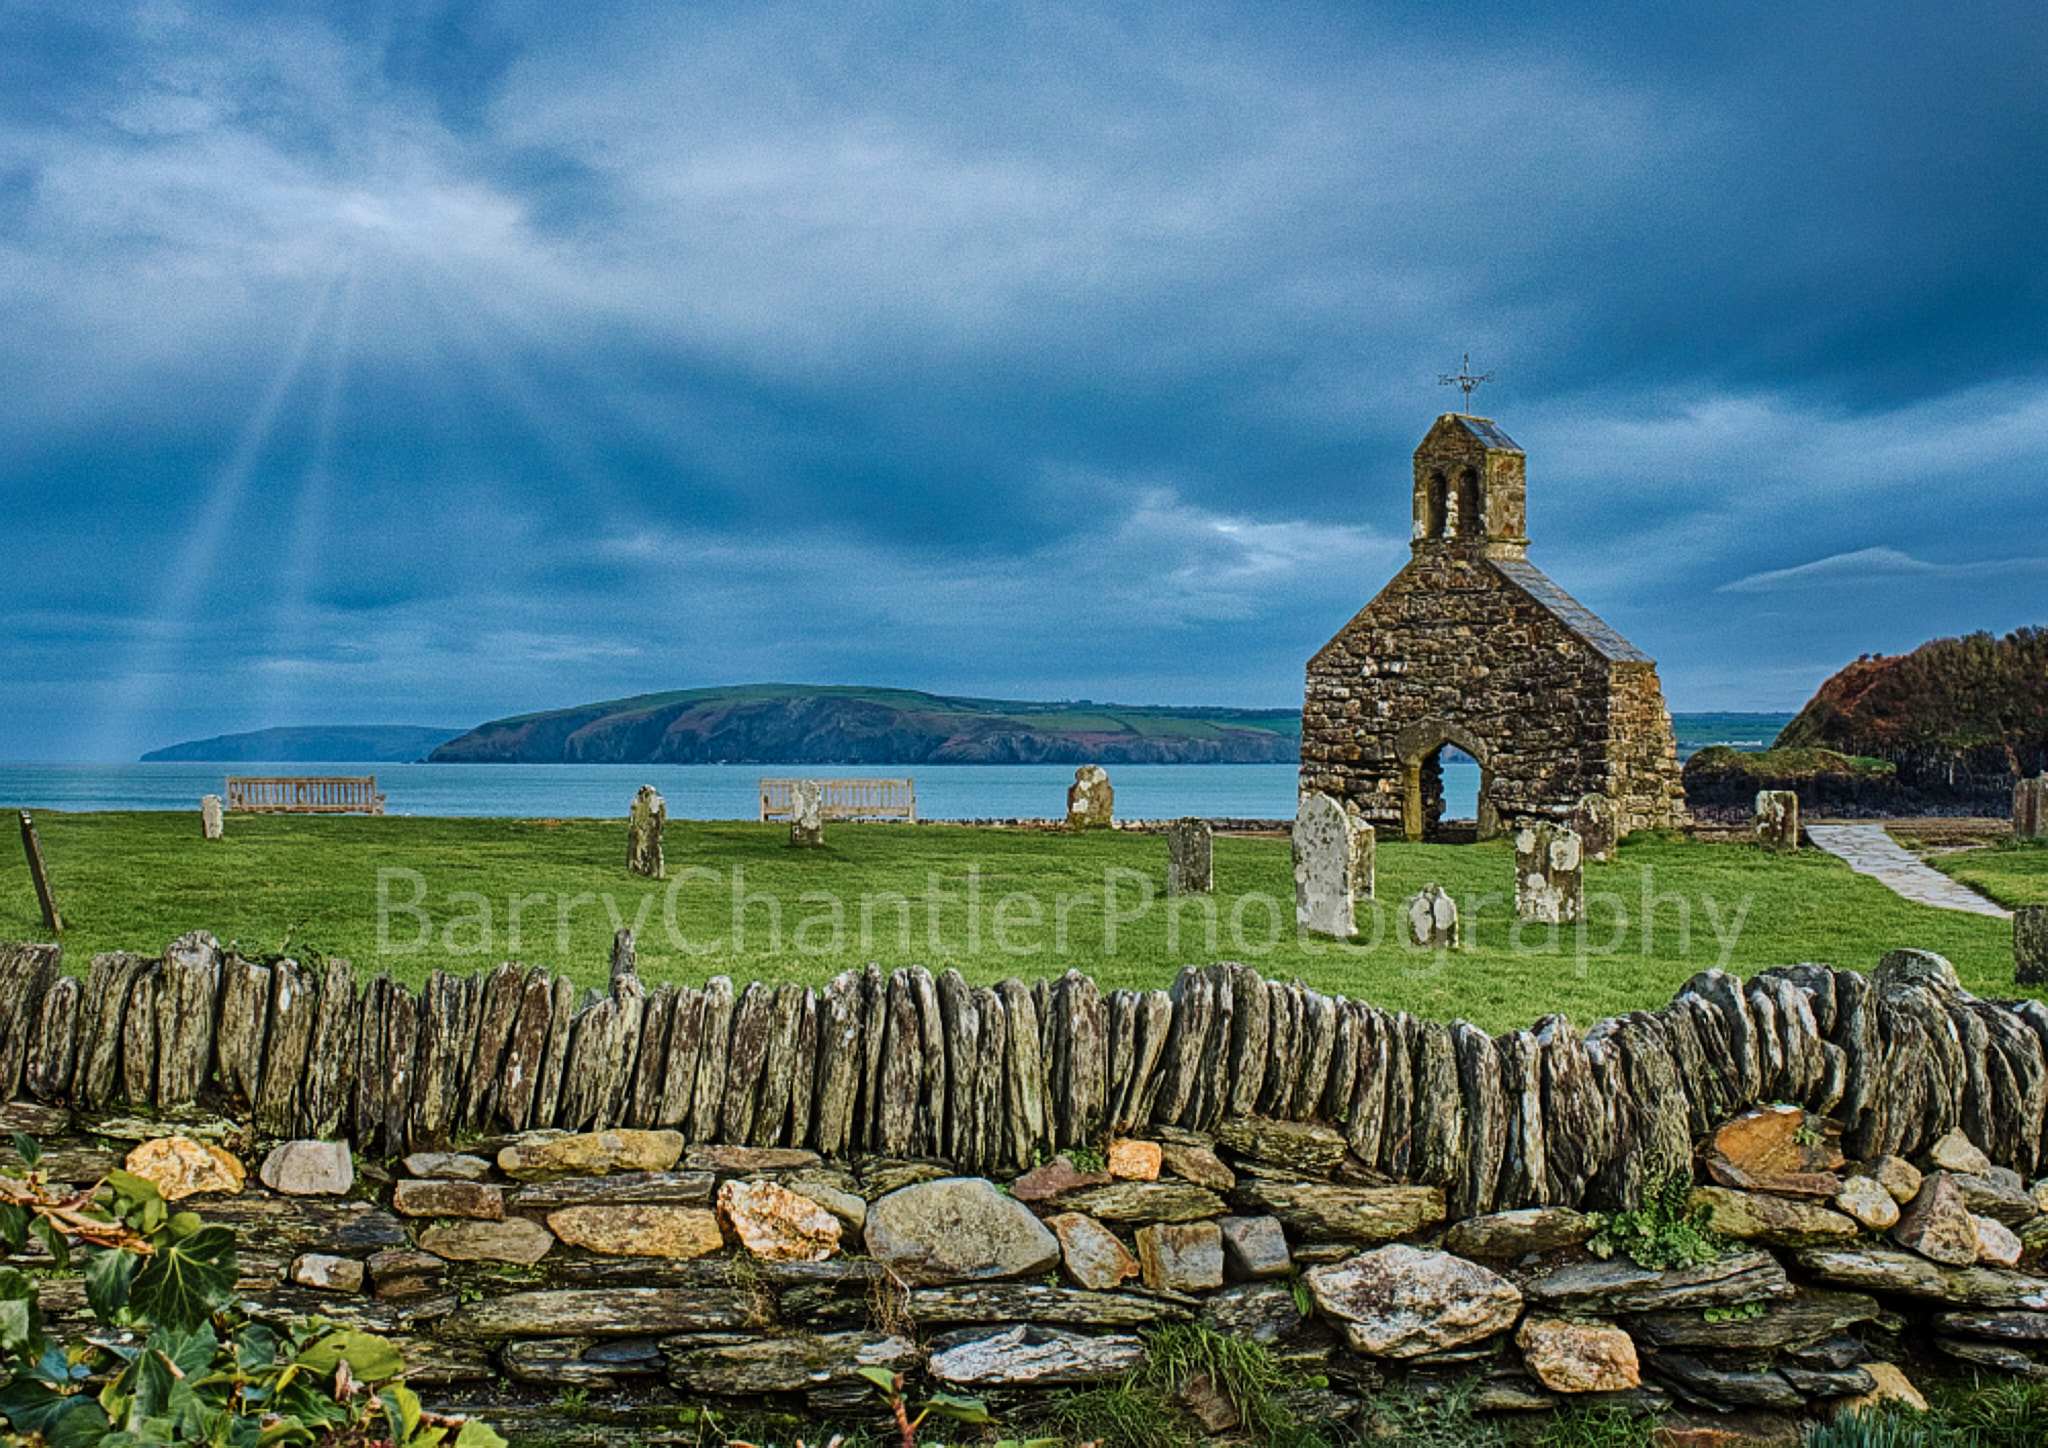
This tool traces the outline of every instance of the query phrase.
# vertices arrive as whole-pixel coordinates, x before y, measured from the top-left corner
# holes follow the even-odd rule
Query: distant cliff
[[[144,754],[142,762],[329,762],[386,763],[419,761],[437,746],[461,732],[457,729],[399,725],[395,726],[313,726],[279,727],[176,744]]]
[[[1888,762],[1895,768],[1890,802],[1898,809],[1962,810],[2001,815],[2009,812],[2015,780],[2040,773],[2048,762],[2048,629],[2026,628],[1998,638],[1986,633],[1933,641],[1903,656],[1859,658],[1829,679],[1778,737],[1777,749],[1822,748]]]
[[[1300,714],[1294,709],[1249,710],[1027,702],[938,696],[903,689],[758,685],[656,694],[513,717],[481,725],[433,750],[431,762],[844,764],[863,765],[1055,763],[1297,763],[1300,745]]]

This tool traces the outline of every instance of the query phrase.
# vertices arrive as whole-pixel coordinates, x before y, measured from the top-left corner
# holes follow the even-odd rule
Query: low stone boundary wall
[[[54,946],[0,947],[0,1086],[0,1125],[44,1138],[48,1175],[83,1187],[123,1165],[238,1234],[243,1291],[259,1316],[326,1318],[399,1337],[419,1387],[447,1408],[479,1411],[521,1441],[675,1441],[678,1406],[791,1409],[851,1421],[873,1417],[866,1367],[906,1372],[914,1391],[974,1392],[1024,1422],[1044,1397],[1145,1371],[1159,1332],[1206,1329],[1263,1344],[1297,1378],[1282,1406],[1302,1421],[1355,1420],[1390,1383],[1423,1398],[1469,1378],[1477,1407],[1761,1408],[1791,1414],[1912,1389],[1896,1365],[1920,1354],[1996,1371],[2048,1377],[2048,1182],[2041,1175],[2048,1010],[1968,996],[1940,956],[1896,951],[1869,977],[1817,965],[1693,978],[1670,1005],[1577,1030],[1559,1016],[1501,1036],[1379,1011],[1224,963],[1183,971],[1169,992],[1101,992],[1083,975],[977,989],[953,973],[850,971],[816,992],[797,985],[644,989],[622,936],[608,993],[578,1002],[568,982],[509,964],[469,979],[435,975],[417,995],[381,976],[361,987],[345,963],[248,962],[194,933],[156,957],[100,955],[83,983],[60,975]],[[1629,1241],[1699,1217],[1731,1243],[1670,1265],[1631,1261]],[[1248,1406],[1189,1378],[1151,1385],[1214,1432],[1236,1431]],[[40,1291],[54,1326],[80,1325],[83,1282],[52,1275]],[[561,1391],[604,1395],[566,1414]]]
[[[952,970],[847,971],[817,990],[796,984],[645,988],[633,970],[631,934],[621,932],[608,994],[510,963],[467,978],[435,972],[417,993],[381,974],[362,986],[348,963],[248,962],[195,931],[156,956],[99,954],[84,980],[61,975],[57,946],[0,946],[0,1094],[97,1111],[213,1106],[246,1112],[264,1138],[345,1136],[373,1157],[442,1149],[456,1139],[537,1129],[673,1128],[691,1142],[944,1159],[969,1172],[1017,1171],[1053,1152],[1152,1127],[1207,1131],[1243,1115],[1334,1125],[1362,1172],[1444,1189],[1454,1217],[1540,1205],[1617,1211],[1639,1205],[1644,1186],[1684,1169],[1692,1135],[1758,1102],[1791,1102],[1839,1119],[1852,1157],[1909,1156],[1959,1127],[1999,1165],[2030,1175],[2043,1165],[2048,1092],[2048,1006],[1972,998],[1939,955],[1894,951],[1870,977],[1811,963],[1766,971],[1747,982],[1714,969],[1693,977],[1667,1007],[1604,1020],[1583,1033],[1561,1015],[1495,1037],[1465,1022],[1436,1023],[1272,980],[1233,962],[1181,970],[1170,991],[1101,990],[1083,974],[976,988]]]

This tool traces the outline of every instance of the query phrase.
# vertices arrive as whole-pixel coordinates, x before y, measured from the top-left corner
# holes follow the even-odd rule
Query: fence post
[[[44,862],[37,833],[30,814],[24,809],[19,815],[23,842],[46,929],[54,936],[63,930],[63,922],[56,906]]]

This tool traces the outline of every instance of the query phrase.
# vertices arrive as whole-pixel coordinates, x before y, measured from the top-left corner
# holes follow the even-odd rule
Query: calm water
[[[390,813],[430,816],[559,818],[623,816],[638,784],[653,783],[678,819],[756,819],[760,777],[912,777],[921,819],[1055,817],[1064,814],[1065,789],[1074,776],[1071,765],[954,765],[890,769],[860,766],[307,764],[279,763],[0,764],[0,806],[53,810],[196,809],[201,794],[221,792],[225,775],[376,774]],[[1265,765],[1122,765],[1110,767],[1120,818],[1154,819],[1180,816],[1286,818],[1294,812],[1297,771],[1291,764]],[[1708,742],[1761,748],[1790,715],[1677,715],[1681,757]],[[1480,772],[1470,759],[1448,748],[1443,755],[1447,818],[1474,818]]]
[[[201,795],[222,792],[225,775],[375,775],[390,813],[430,816],[558,818],[623,816],[639,784],[654,784],[674,818],[757,819],[760,777],[910,777],[915,781],[920,818],[955,819],[1061,816],[1075,769],[1070,765],[957,765],[890,769],[856,766],[367,764],[237,763],[231,766],[216,763],[0,764],[0,806],[49,810],[196,809]],[[1121,818],[1165,818],[1185,815],[1272,818],[1292,817],[1297,769],[1284,765],[1134,765],[1110,767]],[[1476,797],[1475,769],[1466,795]]]

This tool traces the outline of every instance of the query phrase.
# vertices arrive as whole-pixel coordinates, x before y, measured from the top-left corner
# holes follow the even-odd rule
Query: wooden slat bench
[[[916,805],[913,779],[817,780],[822,792],[821,813],[824,820],[900,820],[916,823]],[[760,819],[764,821],[790,818],[792,779],[760,779]]]
[[[375,776],[356,777],[228,777],[225,781],[225,808],[231,812],[280,813],[365,813],[382,816],[386,798],[377,792]]]

